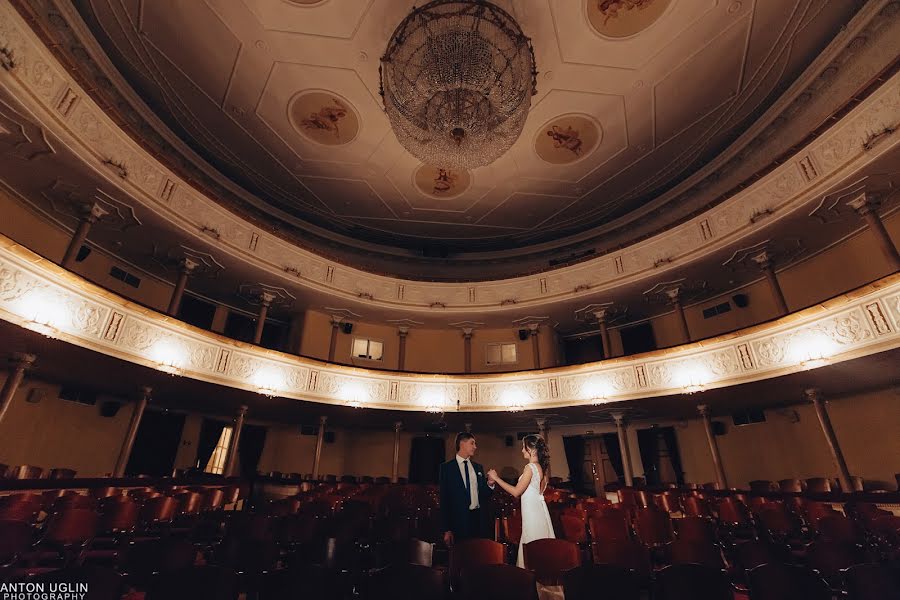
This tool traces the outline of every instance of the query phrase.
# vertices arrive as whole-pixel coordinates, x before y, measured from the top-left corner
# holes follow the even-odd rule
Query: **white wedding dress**
[[[520,544],[518,549],[517,566],[524,569],[523,547],[526,543],[540,539],[549,538],[555,538],[554,530],[548,508],[545,501],[541,487],[541,477],[537,465],[533,463],[528,463],[532,473],[531,481],[525,491],[521,496],[521,506],[522,528]]]

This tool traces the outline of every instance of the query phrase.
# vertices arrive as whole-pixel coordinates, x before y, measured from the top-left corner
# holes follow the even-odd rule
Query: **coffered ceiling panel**
[[[570,251],[578,239],[589,239],[598,255],[631,237],[670,227],[681,216],[721,197],[682,194],[650,213],[642,209],[708,166],[783,94],[848,23],[864,1],[647,0],[611,3],[600,0],[504,0],[497,3],[513,15],[533,42],[538,69],[537,90],[523,133],[510,151],[491,165],[465,173],[441,173],[441,165],[423,165],[400,146],[384,112],[379,91],[379,60],[394,29],[413,7],[413,0],[176,0],[170,1],[74,0],[80,16],[124,79],[169,128],[222,176],[248,193],[240,197],[282,232],[308,244],[313,234],[358,252],[368,265],[384,250],[380,271],[391,272],[390,256],[399,252],[477,262],[504,252]],[[426,267],[415,276],[431,277]]]

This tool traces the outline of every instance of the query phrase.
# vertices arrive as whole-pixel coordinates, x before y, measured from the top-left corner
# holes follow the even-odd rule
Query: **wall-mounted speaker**
[[[514,440],[512,435],[506,435],[505,438],[505,446],[508,447],[512,447],[514,443]]]
[[[31,388],[26,397],[26,402],[33,403],[40,403],[45,397],[46,393],[43,388]]]
[[[105,401],[100,404],[100,416],[110,418],[116,416],[122,406],[121,403],[113,401]]]
[[[746,308],[749,304],[749,296],[746,294],[736,294],[732,296],[732,300],[737,308]]]
[[[518,332],[518,336],[521,341],[526,341],[529,337],[531,332],[527,329],[519,329]]]
[[[349,322],[344,322],[342,323],[341,324],[341,329],[344,334],[352,334],[353,324]]]
[[[82,245],[79,249],[75,258],[75,262],[82,262],[92,253],[92,249],[85,245]]]
[[[326,431],[324,434],[324,442],[329,444],[334,443],[336,439],[336,435],[334,431]]]
[[[711,423],[713,434],[716,436],[724,436],[727,432],[727,427],[724,421],[712,421]]]

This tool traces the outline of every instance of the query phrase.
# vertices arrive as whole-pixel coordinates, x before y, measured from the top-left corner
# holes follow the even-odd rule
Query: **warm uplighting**
[[[501,396],[501,401],[508,412],[520,412],[524,410],[527,404],[528,396],[523,390],[514,387],[506,390]]]
[[[706,367],[698,362],[683,363],[677,370],[674,378],[676,385],[680,386],[686,394],[691,394],[704,391],[711,378],[710,374]]]
[[[354,408],[361,408],[365,406],[365,403],[368,399],[368,394],[364,386],[358,383],[349,383],[342,386],[339,392],[339,398],[343,401],[344,405]]]
[[[828,364],[829,358],[839,350],[836,342],[822,331],[815,329],[801,331],[792,336],[786,350],[786,356],[788,360],[797,364],[806,369],[812,369]]]
[[[186,351],[182,345],[171,339],[164,338],[159,340],[151,347],[150,354],[151,359],[156,363],[156,368],[161,371],[173,375],[182,375],[184,371],[184,366],[186,362]]]
[[[64,323],[69,322],[69,316],[64,305],[62,297],[43,288],[36,288],[23,296],[20,305],[22,314],[26,320],[25,327],[50,338],[56,338]]]
[[[252,381],[256,389],[257,393],[267,397],[274,397],[279,395],[280,391],[285,388],[284,379],[283,375],[279,371],[272,369],[259,369],[253,376]]]
[[[582,397],[588,399],[592,405],[599,405],[607,402],[614,390],[607,379],[595,377],[587,381],[582,388]]]

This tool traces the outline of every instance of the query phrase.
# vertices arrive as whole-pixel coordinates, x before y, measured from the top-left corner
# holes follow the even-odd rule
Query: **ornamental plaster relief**
[[[149,209],[163,212],[172,223],[193,235],[211,237],[232,254],[289,281],[346,297],[364,297],[373,304],[416,311],[515,310],[523,306],[590,294],[642,277],[654,277],[732,242],[736,237],[757,234],[770,222],[761,216],[798,210],[816,201],[833,179],[859,169],[899,143],[898,135],[882,134],[867,152],[863,146],[900,122],[900,75],[895,75],[833,127],[798,153],[798,157],[810,157],[805,177],[797,160],[788,161],[748,188],[701,215],[667,231],[608,256],[532,276],[462,285],[404,280],[381,276],[336,264],[290,244],[238,218],[173,175],[117,127],[66,72],[8,2],[0,8],[0,45],[11,50],[14,66],[0,78],[0,84],[30,108],[46,128],[107,175],[110,184],[119,187]],[[103,170],[104,161],[122,168]]]
[[[694,388],[722,387],[782,375],[829,362],[834,363],[900,347],[900,275],[894,275],[823,304],[751,330],[674,349],[591,364],[540,371],[472,376],[437,376],[378,371],[331,365],[244,344],[189,326],[133,304],[75,276],[6,239],[0,237],[0,318],[123,360],[165,370],[171,367],[184,376],[250,391],[333,404],[391,408],[403,410],[481,411],[548,408],[565,405],[612,403],[618,400],[682,394]]]

